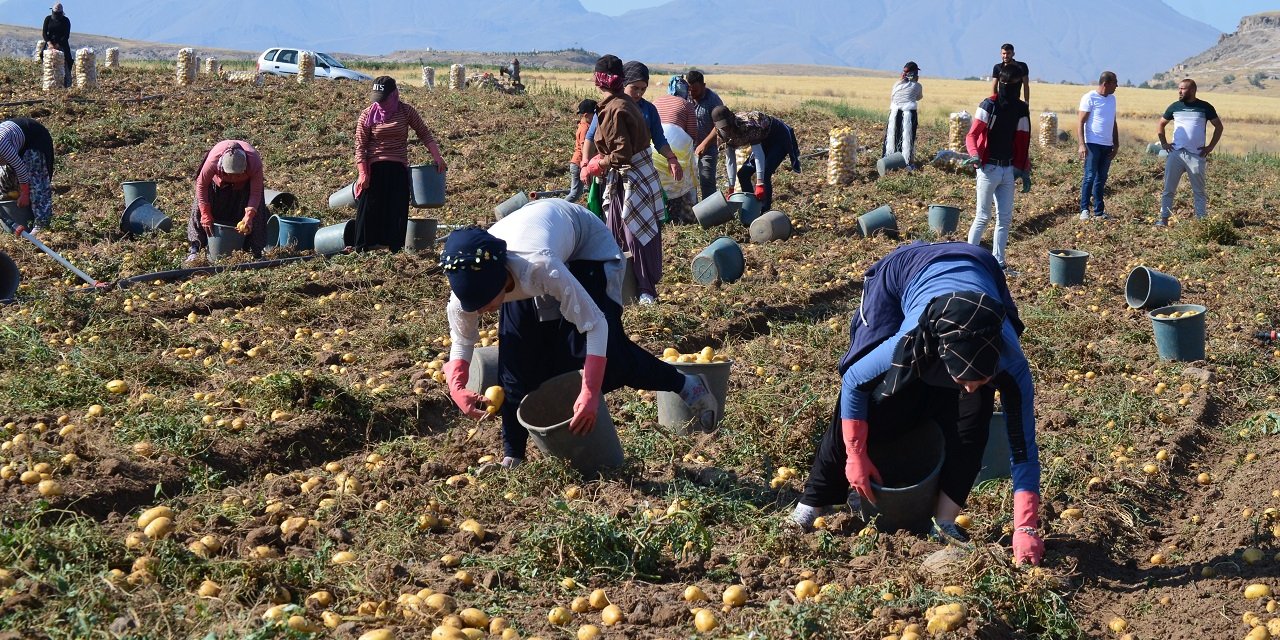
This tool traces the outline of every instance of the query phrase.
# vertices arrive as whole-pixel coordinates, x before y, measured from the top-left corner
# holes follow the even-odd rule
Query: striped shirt
[[[655,98],[652,103],[657,109],[662,124],[671,124],[681,127],[696,143],[702,141],[697,139],[698,129],[697,119],[691,102],[673,95],[663,95]]]
[[[355,159],[357,164],[370,164],[377,161],[392,161],[408,165],[408,131],[411,127],[422,142],[430,148],[437,144],[432,133],[414,108],[405,102],[401,102],[397,111],[383,122],[375,125],[366,125],[368,114],[373,107],[372,103],[359,116],[356,132],[356,146]]]
[[[19,125],[11,121],[0,122],[0,158],[11,167],[19,183],[30,184],[31,178],[29,169],[26,163],[22,158],[22,151],[26,144],[26,138],[25,134]]]

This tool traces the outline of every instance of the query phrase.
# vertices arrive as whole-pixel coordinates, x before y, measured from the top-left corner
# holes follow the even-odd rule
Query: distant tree
[[[1132,81],[1127,79],[1124,85],[1126,87],[1131,88],[1134,86],[1132,82]]]
[[[1138,89],[1139,88],[1147,89],[1152,87],[1148,81],[1144,81],[1138,85]]]
[[[1234,74],[1226,74],[1222,79],[1224,84],[1230,85],[1234,82],[1236,78]]]
[[[968,76],[970,77],[965,77],[964,80],[969,81],[976,81],[983,80],[986,78],[982,78],[975,76]]]
[[[1249,83],[1254,86],[1258,88],[1265,88],[1261,81],[1266,78],[1266,73],[1258,72],[1251,75],[1249,79]]]

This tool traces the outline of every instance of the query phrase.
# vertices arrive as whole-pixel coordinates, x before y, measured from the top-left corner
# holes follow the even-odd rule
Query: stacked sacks
[[[857,136],[851,127],[835,127],[830,132],[828,159],[828,184],[833,186],[852,183],[855,177],[855,170],[857,155]]]
[[[427,66],[422,66],[422,83],[425,88],[434,88],[435,71],[433,67]]]
[[[64,56],[63,52],[52,49],[48,49],[44,52],[42,76],[42,86],[45,91],[60,89],[64,88],[65,84],[65,77]]]
[[[33,52],[33,60],[37,62],[41,62],[43,58],[43,54],[47,46],[44,40],[37,40],[36,47]]]
[[[178,53],[176,69],[177,77],[177,84],[180,86],[188,86],[195,83],[197,74],[197,59],[193,48],[181,48]]]
[[[297,83],[309,83],[314,79],[316,66],[314,53],[310,51],[299,51],[298,66]]]
[[[73,66],[75,87],[82,89],[92,89],[98,86],[98,78],[96,60],[96,51],[92,48],[82,48],[77,51]]]
[[[465,67],[460,64],[455,64],[450,67],[449,82],[449,89],[459,91],[466,88]]]
[[[216,76],[220,75],[220,61],[216,58],[205,58],[205,73],[212,76]]]
[[[1056,113],[1052,112],[1043,112],[1039,118],[1039,134],[1038,139],[1041,147],[1048,147],[1056,143],[1058,128],[1058,117]]]
[[[112,69],[119,66],[119,49],[116,47],[110,47],[106,49],[106,55],[103,68],[106,69]]]
[[[967,151],[965,140],[972,123],[972,116],[966,111],[956,112],[949,115],[949,126],[948,149],[962,153]]]

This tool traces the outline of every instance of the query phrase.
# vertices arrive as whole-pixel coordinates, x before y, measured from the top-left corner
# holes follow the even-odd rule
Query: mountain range
[[[958,77],[987,76],[1003,42],[1015,43],[1019,59],[1029,63],[1034,79],[1093,83],[1101,69],[1111,69],[1134,84],[1214,45],[1221,32],[1181,14],[1159,0],[1075,0],[1071,3],[1036,0],[809,0],[781,3],[768,0],[679,0],[613,17],[586,10],[577,0],[486,0],[482,2],[445,2],[431,0],[281,0],[263,5],[259,0],[170,0],[115,0],[111,2],[67,3],[74,33],[84,32],[124,38],[256,51],[280,44],[379,56],[396,50],[446,49],[513,52],[578,47],[651,62],[697,65],[783,63],[832,65],[895,70],[908,60],[916,60],[926,76]],[[0,23],[38,26],[48,11],[48,0],[5,0],[0,3]]]

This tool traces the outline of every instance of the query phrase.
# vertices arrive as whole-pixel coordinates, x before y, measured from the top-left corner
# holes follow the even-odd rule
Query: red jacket
[[[1019,100],[1006,105],[1002,111],[994,95],[982,101],[972,122],[971,128],[966,137],[966,144],[969,155],[979,157],[984,165],[988,163],[988,136],[997,119],[1005,117],[1017,118],[1017,125],[1014,133],[1012,166],[1023,171],[1030,171],[1029,147],[1030,141],[1030,127],[1029,110],[1026,104]]]

